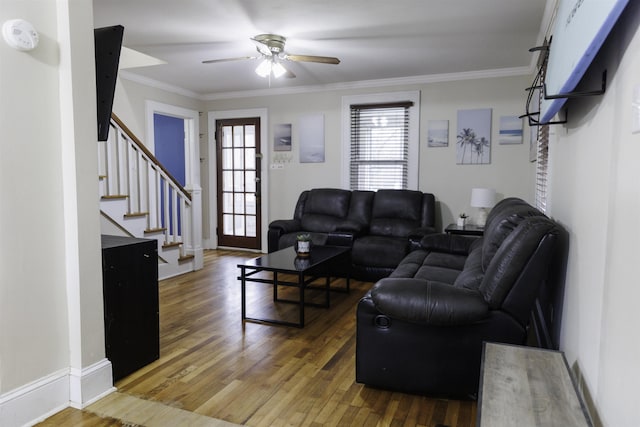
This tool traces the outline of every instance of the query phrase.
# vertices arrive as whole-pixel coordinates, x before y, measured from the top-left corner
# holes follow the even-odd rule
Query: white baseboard
[[[105,359],[95,364],[81,370],[63,369],[24,386],[18,388],[0,396],[0,425],[4,427],[12,427],[31,426],[70,406],[81,408],[116,390],[112,384],[111,363]],[[71,397],[72,393],[76,395],[73,401]]]
[[[69,378],[69,400],[70,406],[78,409],[82,409],[97,400],[114,391],[111,361],[104,359],[88,367],[80,369],[71,368]]]

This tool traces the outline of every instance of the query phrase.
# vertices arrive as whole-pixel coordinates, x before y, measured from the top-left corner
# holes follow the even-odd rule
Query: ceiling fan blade
[[[312,62],[330,64],[339,64],[340,62],[339,58],[332,57],[318,56],[304,55],[286,54],[285,59],[293,61],[304,62]]]
[[[285,78],[296,78],[296,76],[292,71],[287,68],[286,69],[286,73],[284,75]]]
[[[255,44],[258,51],[262,54],[266,56],[271,56],[274,54],[271,50],[264,42],[260,40],[255,38],[251,38],[251,39],[254,43]]]
[[[257,59],[257,57],[245,56],[243,57],[226,58],[220,59],[215,59],[202,61],[203,64],[216,63],[226,62],[242,60],[255,59]]]

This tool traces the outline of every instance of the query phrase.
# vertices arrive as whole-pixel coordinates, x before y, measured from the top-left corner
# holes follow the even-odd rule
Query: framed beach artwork
[[[457,140],[456,159],[457,164],[489,164],[491,159],[491,129],[492,109],[471,109],[467,110],[459,110],[457,116],[457,132],[456,136]]]
[[[427,127],[427,135],[428,147],[448,147],[449,129],[449,120],[429,120]]]
[[[499,144],[505,145],[516,144],[523,144],[523,120],[517,116],[501,116],[500,119],[499,140]]]
[[[274,151],[292,151],[292,141],[291,134],[292,124],[274,124],[274,143],[273,147]]]

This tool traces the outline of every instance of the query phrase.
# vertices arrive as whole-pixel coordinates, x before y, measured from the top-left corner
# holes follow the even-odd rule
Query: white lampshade
[[[471,202],[470,204],[472,207],[487,208],[493,207],[495,205],[496,193],[495,189],[483,188],[473,188],[471,195]]]
[[[484,227],[486,223],[487,216],[488,214],[487,209],[492,207],[495,205],[496,193],[495,189],[481,188],[473,188],[471,195],[471,206],[479,208],[478,216],[476,222],[478,226]]]

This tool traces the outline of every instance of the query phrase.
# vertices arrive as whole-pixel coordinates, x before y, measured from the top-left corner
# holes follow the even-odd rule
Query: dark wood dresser
[[[102,255],[105,331],[106,356],[112,364],[114,382],[126,376],[159,358],[159,313],[157,240],[102,235]]]

